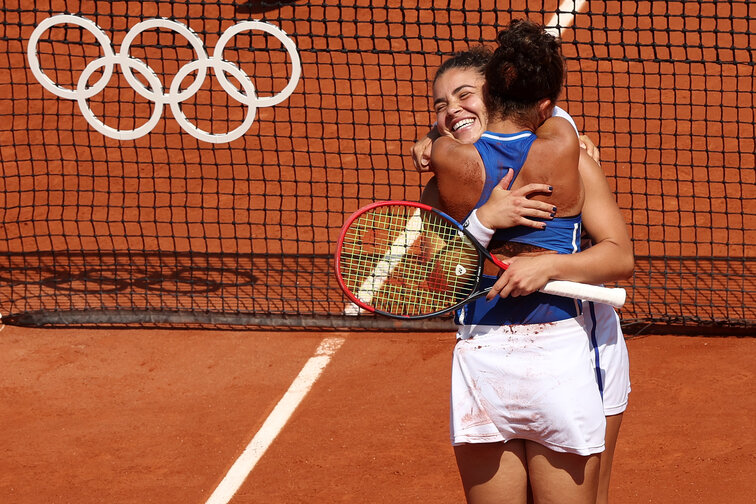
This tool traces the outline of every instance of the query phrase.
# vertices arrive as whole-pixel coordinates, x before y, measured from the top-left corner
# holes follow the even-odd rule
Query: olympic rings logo
[[[134,140],[149,133],[160,120],[164,106],[168,104],[176,120],[185,131],[200,140],[212,143],[232,142],[247,132],[255,119],[257,108],[273,106],[287,99],[294,91],[301,75],[301,64],[296,45],[281,29],[262,21],[244,21],[230,27],[223,32],[214,49],[212,56],[208,56],[203,43],[199,36],[187,26],[177,21],[163,18],[148,19],[133,26],[122,40],[120,53],[114,52],[109,37],[95,22],[75,15],[61,14],[43,20],[32,33],[28,41],[27,56],[32,73],[43,87],[59,97],[76,101],[84,117],[93,128],[108,137],[121,140]],[[251,79],[240,67],[223,59],[223,52],[230,39],[241,32],[259,30],[277,38],[289,54],[292,66],[291,76],[286,86],[277,94],[267,97],[258,97]],[[67,89],[52,81],[41,68],[37,52],[38,41],[44,32],[55,25],[68,23],[77,25],[90,32],[101,46],[104,55],[89,63],[80,75],[75,89]],[[211,133],[200,129],[189,121],[181,108],[181,103],[195,95],[202,85],[210,67],[221,86],[231,98],[248,107],[247,114],[240,125],[227,133]],[[123,130],[110,127],[95,116],[87,101],[105,88],[111,78],[115,65],[119,65],[125,79],[137,94],[154,103],[154,110],[147,122],[133,129]],[[168,92],[164,92],[162,83],[152,68],[142,61],[129,55],[131,44],[144,30],[159,28],[172,30],[186,38],[194,50],[196,59],[182,66],[171,81]],[[181,90],[181,83],[193,72],[197,72],[194,81],[185,89]],[[93,85],[88,85],[90,77],[102,67],[102,75]],[[241,91],[229,81],[227,74],[232,76],[242,87]],[[147,81],[147,87],[133,74],[137,72]]]

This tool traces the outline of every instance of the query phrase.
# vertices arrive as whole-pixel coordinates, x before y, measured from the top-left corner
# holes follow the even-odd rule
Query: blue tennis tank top
[[[455,319],[458,324],[469,324],[503,325],[545,323],[575,317],[581,311],[579,302],[569,298],[536,292],[527,296],[502,298],[498,297],[489,302],[484,297],[466,305],[457,311]],[[519,174],[536,137],[534,133],[528,131],[515,134],[504,134],[485,132],[478,141],[474,144],[484,163],[486,174],[484,186],[476,208],[486,202],[495,186],[499,183],[509,169],[514,170],[513,184]],[[560,253],[574,253],[580,251],[581,216],[557,218],[548,221],[545,230],[521,226],[497,230],[492,240],[509,241],[533,245]],[[497,278],[485,275],[482,281],[482,287],[492,286]]]

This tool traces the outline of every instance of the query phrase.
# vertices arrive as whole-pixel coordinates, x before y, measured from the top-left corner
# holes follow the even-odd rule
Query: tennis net
[[[429,83],[446,54],[495,39],[497,28],[520,16],[548,24],[561,33],[569,76],[562,104],[601,148],[602,164],[630,228],[636,254],[636,274],[625,283],[629,300],[620,315],[628,331],[692,329],[717,332],[752,331],[756,325],[756,171],[754,167],[754,49],[756,45],[756,3],[734,1],[558,1],[338,2],[164,0],[157,2],[6,1],[0,16],[0,165],[0,312],[5,323],[40,325],[175,325],[267,327],[447,328],[447,318],[408,325],[371,316],[343,316],[347,302],[333,278],[331,253],[346,216],[372,200],[418,199],[426,178],[413,171],[409,149],[434,120],[430,112]]]

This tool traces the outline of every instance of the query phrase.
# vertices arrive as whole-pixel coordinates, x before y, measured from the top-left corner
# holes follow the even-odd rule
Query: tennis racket
[[[401,201],[382,201],[363,207],[348,218],[340,234],[335,255],[335,269],[339,285],[356,307],[347,308],[344,313],[356,315],[361,310],[401,319],[420,319],[444,314],[486,294],[491,288],[481,288],[480,283],[485,262],[489,260],[504,270],[508,266],[492,255],[471,236],[463,226],[446,214],[425,204]],[[600,302],[621,308],[627,294],[623,288],[611,288],[566,281],[550,281],[540,291],[545,293],[585,300]]]

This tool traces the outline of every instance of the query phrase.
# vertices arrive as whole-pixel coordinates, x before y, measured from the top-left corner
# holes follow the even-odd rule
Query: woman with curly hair
[[[529,479],[535,502],[588,503],[595,502],[600,453],[604,447],[604,416],[600,394],[593,373],[581,306],[574,301],[537,292],[521,296],[506,286],[507,277],[501,276],[509,295],[489,301],[484,298],[464,307],[457,315],[458,331],[452,370],[452,439],[468,503],[504,502],[526,503]],[[558,40],[534,23],[517,19],[497,35],[498,46],[486,67],[483,96],[479,104],[471,97],[462,111],[455,105],[470,78],[450,69],[439,73],[434,85],[434,103],[440,128],[462,137],[466,129],[479,123],[487,129],[473,144],[444,136],[434,142],[430,158],[440,206],[458,219],[477,216],[470,211],[484,204],[505,175],[514,179],[509,189],[516,191],[544,184],[541,194],[531,195],[531,201],[548,203],[554,216],[495,231],[489,249],[511,263],[553,254],[572,254],[578,251],[584,190],[578,167],[580,150],[573,126],[563,118],[550,117],[564,81],[564,64]],[[491,276],[487,281],[492,285],[497,277]],[[537,206],[537,217],[544,210]]]

